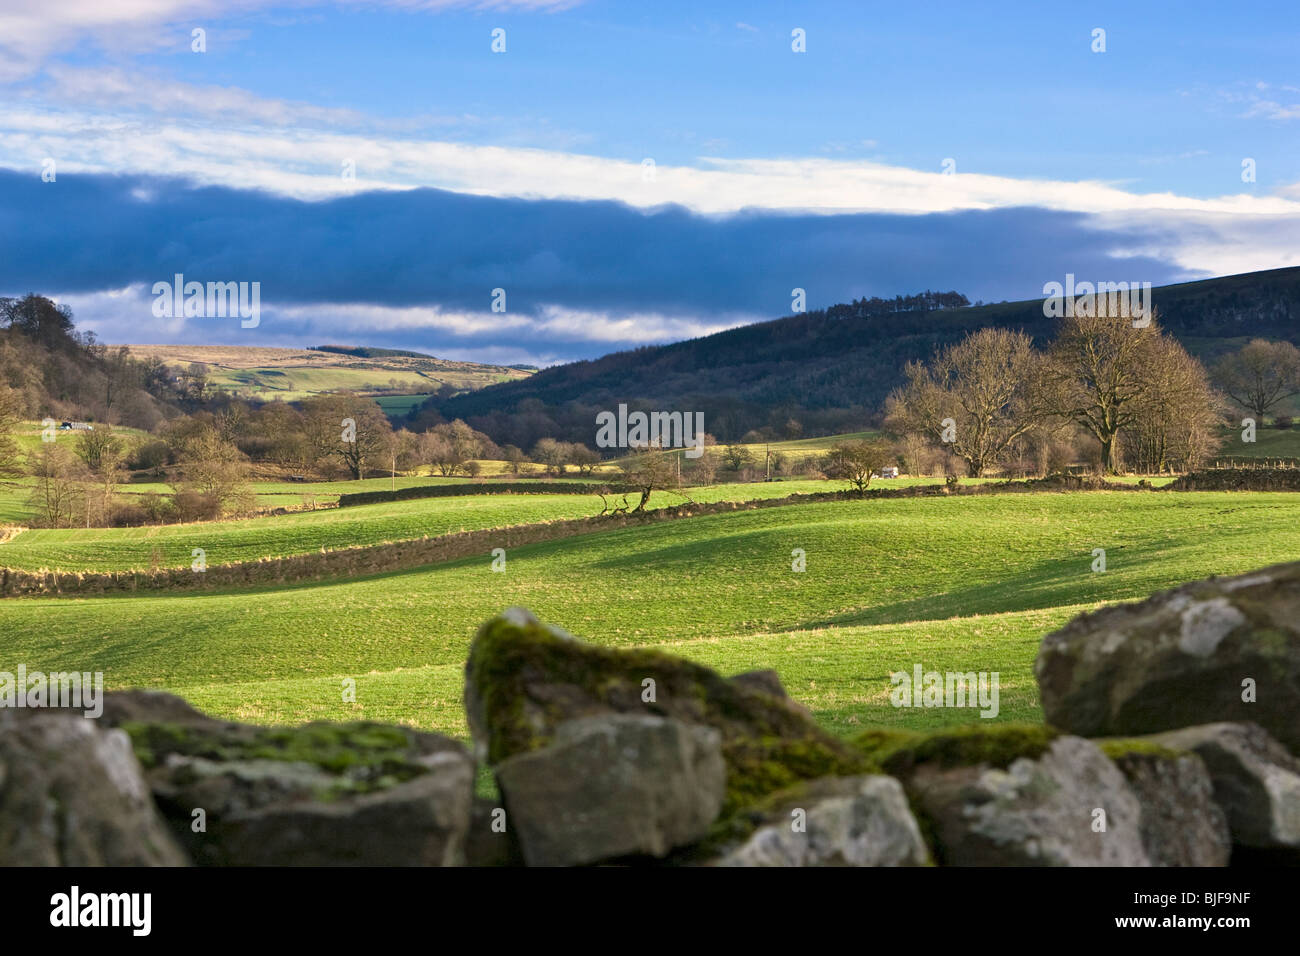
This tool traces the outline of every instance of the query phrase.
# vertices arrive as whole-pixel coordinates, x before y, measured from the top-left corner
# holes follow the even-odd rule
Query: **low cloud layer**
[[[809,309],[866,296],[955,288],[975,301],[1037,297],[1044,282],[1072,273],[1084,278],[1163,283],[1193,276],[1148,252],[1171,239],[1163,228],[1108,227],[1082,214],[1023,208],[921,215],[744,213],[726,218],[702,216],[674,206],[644,212],[616,202],[491,198],[428,189],[366,193],[316,203],[165,178],[60,175],[53,184],[15,173],[0,173],[0,288],[11,294],[34,290],[65,297],[105,341],[198,342],[291,345],[343,342],[410,347],[444,354],[549,361],[595,356],[618,348],[693,337],[745,322],[789,314],[793,288],[805,288]],[[263,320],[255,330],[224,319],[158,319],[151,313],[151,286],[178,273],[197,281],[260,282]],[[505,289],[505,312],[492,311],[494,289]],[[1243,245],[1255,238],[1237,221]]]

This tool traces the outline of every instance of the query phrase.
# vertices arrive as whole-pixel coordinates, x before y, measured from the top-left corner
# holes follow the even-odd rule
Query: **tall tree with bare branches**
[[[1252,414],[1261,426],[1266,415],[1285,399],[1300,393],[1300,350],[1289,342],[1254,339],[1238,351],[1227,355],[1215,365],[1213,378],[1218,387],[1244,409]]]
[[[1107,474],[1116,474],[1120,468],[1118,436],[1135,422],[1154,383],[1147,371],[1156,358],[1161,333],[1154,312],[1146,326],[1135,327],[1132,317],[1121,315],[1074,315],[1062,319],[1059,334],[1050,345],[1044,367],[1045,396],[1051,412],[1077,423],[1100,443],[1102,467]]]
[[[906,368],[907,384],[890,399],[890,426],[901,433],[921,432],[960,457],[966,464],[968,477],[978,477],[999,461],[1018,438],[1040,426],[1046,414],[1041,389],[1041,356],[1034,350],[1031,339],[1023,333],[990,327],[971,334],[957,344],[941,349],[930,367],[912,362]]]

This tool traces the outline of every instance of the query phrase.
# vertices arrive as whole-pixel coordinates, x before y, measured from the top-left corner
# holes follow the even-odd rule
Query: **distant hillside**
[[[277,397],[290,401],[329,390],[348,389],[364,393],[383,392],[425,393],[461,391],[527,377],[528,373],[508,367],[447,360],[412,352],[332,346],[308,349],[220,346],[165,345],[129,345],[131,355],[143,359],[156,358],[170,366],[185,367],[197,362],[207,366],[208,387],[261,400]]]
[[[77,332],[69,307],[33,293],[20,298],[0,298],[0,392],[8,393],[8,411],[22,419],[67,418],[111,423],[149,430],[180,411],[169,389],[153,380],[145,363],[133,360],[123,349],[111,349],[97,341],[93,333]],[[2,446],[4,427],[0,425],[0,442]]]
[[[547,368],[529,378],[430,403],[446,418],[462,418],[500,442],[527,447],[543,435],[592,442],[595,412],[626,402],[634,407],[704,411],[707,430],[723,441],[736,440],[751,429],[770,425],[780,432],[791,418],[798,421],[807,436],[860,429],[870,422],[888,393],[900,383],[902,367],[910,360],[929,358],[937,346],[954,342],[977,328],[996,326],[1024,330],[1042,345],[1053,336],[1055,320],[1044,317],[1041,298],[1020,302],[878,315],[846,305],[737,328],[694,340],[612,354],[599,359]],[[1194,353],[1207,361],[1257,335],[1300,343],[1300,267],[1175,284],[1153,290],[1152,298],[1165,326]]]

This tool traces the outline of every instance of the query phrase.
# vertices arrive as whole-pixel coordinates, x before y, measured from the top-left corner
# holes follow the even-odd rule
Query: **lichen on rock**
[[[1213,721],[1256,722],[1293,751],[1300,754],[1300,562],[1270,567],[1243,575],[1197,581],[1137,603],[1117,605],[1080,616],[1044,638],[1034,666],[1047,722],[1084,737],[1147,734]]]
[[[202,714],[172,695],[134,691],[106,695],[104,721],[129,735],[156,804],[197,863],[212,865],[339,864],[454,865],[464,862],[473,795],[474,765],[465,749],[454,740],[404,727],[364,722],[308,724],[294,727],[264,727],[223,721]],[[196,811],[201,811],[202,827],[193,827]]]

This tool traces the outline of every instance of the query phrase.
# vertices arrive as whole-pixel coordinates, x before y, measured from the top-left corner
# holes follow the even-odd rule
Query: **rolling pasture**
[[[123,528],[73,529],[28,529],[0,545],[0,567],[61,570],[137,570],[190,565],[192,548],[203,548],[209,564],[231,563],[356,546],[364,546],[458,532],[585,517],[600,513],[600,498],[586,494],[467,495],[325,509],[229,521]],[[720,485],[686,490],[692,501],[748,500],[829,490],[825,480],[775,483]],[[648,507],[655,508],[683,503],[682,495],[656,491]],[[371,479],[372,490],[387,490],[387,482]]]
[[[1031,667],[1042,633],[1101,603],[1136,599],[1208,574],[1228,574],[1300,557],[1300,497],[1281,493],[1178,493],[1078,492],[819,503],[697,517],[512,548],[503,573],[492,572],[490,555],[366,578],[231,591],[89,598],[25,598],[0,601],[1,668],[102,670],[109,687],[146,686],[174,690],[211,712],[261,723],[360,718],[401,722],[464,736],[460,674],[476,626],[505,606],[518,603],[589,641],[614,646],[658,646],[728,672],[771,667],[829,728],[844,734],[872,724],[923,727],[974,720],[970,710],[896,709],[888,704],[889,673],[922,664],[926,669],[1000,672],[1000,719],[1041,719]],[[532,507],[563,508],[563,496],[493,496],[472,514],[518,524]],[[264,547],[356,508],[294,516],[298,521],[272,525]],[[435,520],[419,506],[461,499],[398,502],[420,522]],[[357,702],[343,703],[341,685],[349,677],[357,680]],[[1094,548],[1107,550],[1107,571],[1092,571]],[[792,550],[806,551],[807,571],[792,571]],[[98,561],[123,552],[120,544],[100,546]],[[451,511],[436,520],[470,520]]]
[[[323,392],[344,389],[362,392],[389,389],[428,393],[443,385],[466,390],[526,377],[528,372],[510,368],[417,355],[386,355],[364,356],[314,350],[244,346],[132,345],[128,347],[136,358],[157,358],[178,369],[197,362],[207,366],[208,380],[212,388],[252,397],[292,401]]]

